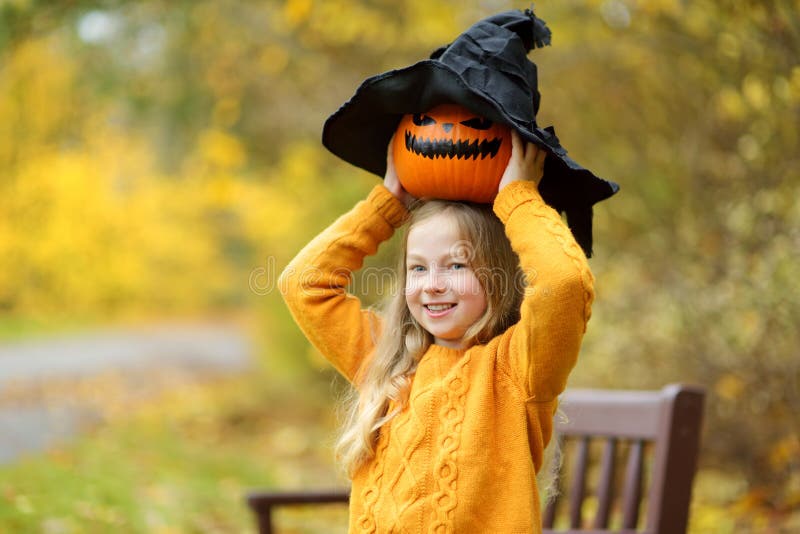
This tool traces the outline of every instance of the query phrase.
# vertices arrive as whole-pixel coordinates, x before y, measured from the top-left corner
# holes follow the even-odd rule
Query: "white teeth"
[[[454,306],[451,304],[437,304],[435,305],[427,305],[426,307],[431,311],[437,312],[438,311],[444,311]]]

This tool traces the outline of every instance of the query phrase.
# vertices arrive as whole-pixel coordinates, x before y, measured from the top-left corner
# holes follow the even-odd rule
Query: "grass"
[[[180,386],[144,403],[125,414],[117,407],[103,417],[107,421],[71,444],[0,468],[0,532],[89,533],[97,532],[164,533],[254,532],[254,522],[243,500],[247,491],[254,488],[318,486],[329,487],[339,484],[333,471],[330,450],[330,412],[315,402],[287,399],[258,375]],[[291,532],[320,532],[329,530],[308,530],[315,521],[330,525],[330,520],[346,525],[346,513],[333,520],[326,514],[311,516],[288,512],[279,517]]]
[[[84,319],[65,319],[67,318],[52,319],[45,316],[31,317],[5,316],[0,316],[0,341],[15,341],[36,336],[65,333],[83,329],[97,322],[88,318]]]

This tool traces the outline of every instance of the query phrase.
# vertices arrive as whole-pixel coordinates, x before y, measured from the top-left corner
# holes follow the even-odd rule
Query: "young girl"
[[[537,190],[544,163],[544,151],[514,135],[511,157],[492,208],[430,200],[408,215],[412,200],[399,184],[390,159],[384,184],[376,186],[368,196],[305,247],[282,274],[280,286],[293,316],[311,342],[355,386],[355,399],[339,443],[339,457],[351,475],[350,532],[523,533],[541,532],[540,506],[536,479],[551,432],[558,398],[577,357],[593,297],[593,280],[583,252],[557,213],[543,202]],[[361,307],[358,299],[344,292],[353,271],[404,223],[408,222],[398,279],[400,288],[383,317]]]

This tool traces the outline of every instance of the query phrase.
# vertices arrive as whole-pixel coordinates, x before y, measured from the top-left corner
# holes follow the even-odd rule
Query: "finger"
[[[389,142],[387,147],[386,162],[386,169],[384,177],[385,181],[390,183],[395,180],[396,176],[396,171],[393,158],[394,147],[393,144],[394,135],[392,135]]]
[[[533,168],[536,162],[536,158],[538,153],[538,147],[530,142],[525,142],[525,155],[523,163],[526,168]]]
[[[387,145],[387,161],[392,161],[393,159],[393,149],[394,137],[395,135],[393,134],[390,139]]]
[[[538,167],[542,167],[544,163],[547,153],[542,147],[536,146],[536,150],[537,150],[534,164]]]
[[[520,135],[516,131],[512,130],[511,134],[512,146],[512,150],[511,157],[516,159],[520,162],[524,157],[524,147]]]

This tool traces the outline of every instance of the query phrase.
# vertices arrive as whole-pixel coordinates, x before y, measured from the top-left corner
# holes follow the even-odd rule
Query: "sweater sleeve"
[[[361,201],[350,211],[339,218],[301,250],[283,271],[279,279],[279,288],[293,317],[310,342],[350,381],[354,382],[364,357],[372,352],[379,324],[377,316],[369,310],[362,310],[360,299],[345,292],[354,272],[362,267],[364,258],[375,253],[380,243],[388,239],[407,217],[407,210],[384,186],[376,185],[365,200]]]
[[[520,321],[505,334],[508,338],[503,343],[507,348],[510,369],[530,400],[540,402],[554,401],[566,386],[567,378],[576,362],[594,296],[593,278],[584,253],[557,212],[543,201],[534,183],[520,181],[511,183],[502,189],[495,200],[494,210],[505,225],[507,236],[518,255],[527,282],[521,308]]]

